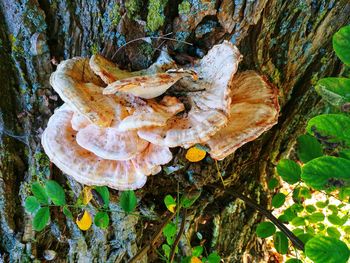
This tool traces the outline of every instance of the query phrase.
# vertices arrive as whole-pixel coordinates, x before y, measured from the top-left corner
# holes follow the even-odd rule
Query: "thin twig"
[[[304,251],[304,243],[287,228],[283,223],[267,210],[256,203],[251,199],[245,196],[240,193],[233,191],[225,190],[229,193],[238,198],[242,200],[249,206],[253,208],[258,211],[266,217],[276,225],[290,240],[293,244],[294,246],[300,250]]]
[[[155,244],[160,237],[161,237],[163,229],[172,219],[175,215],[175,213],[169,213],[169,211],[166,217],[156,233],[152,236],[151,240],[148,244],[141,248],[141,250],[128,262],[131,263],[135,263],[143,257],[149,250],[154,248]]]
[[[172,33],[169,33],[163,36],[155,37],[150,36],[148,37],[142,37],[131,40],[119,47],[113,55],[111,59],[113,60],[116,54],[123,48],[127,45],[134,42],[139,41],[143,41],[147,42],[147,39],[160,39],[174,41],[189,45],[193,46],[192,45],[194,44],[185,41],[174,39],[176,38],[170,38],[165,36],[170,34]]]
[[[187,213],[187,209],[184,209],[182,213],[182,220],[181,224],[180,229],[177,235],[171,250],[169,259],[171,263],[173,262],[175,256],[176,248],[179,242],[184,231],[185,224],[186,220]]]

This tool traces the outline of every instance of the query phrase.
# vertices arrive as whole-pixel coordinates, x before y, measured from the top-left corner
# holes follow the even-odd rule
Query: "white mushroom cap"
[[[118,190],[135,189],[142,187],[146,181],[146,175],[159,170],[159,166],[170,161],[172,157],[171,153],[168,148],[157,146],[149,146],[145,151],[141,153],[133,159],[126,161],[120,161],[106,160],[97,156],[93,153],[79,146],[76,141],[76,131],[72,129],[71,123],[73,111],[66,106],[57,110],[53,116],[49,120],[48,125],[42,136],[42,144],[46,153],[52,162],[65,173],[73,177],[80,183],[90,185],[105,185]]]
[[[149,143],[138,136],[136,132],[128,131],[130,132],[122,132],[117,128],[110,127],[104,128],[91,124],[82,129],[77,132],[76,139],[77,143],[82,147],[88,150],[98,156],[104,159],[113,160],[127,160],[131,159],[142,152],[146,149]]]
[[[89,60],[84,58],[74,58],[61,62],[58,66],[56,71],[51,75],[50,82],[52,86],[62,99],[64,101],[76,111],[86,117],[92,122],[101,126],[109,126],[114,118],[114,108],[116,104],[113,98],[102,94],[102,87],[103,83],[92,71],[89,66]]]
[[[156,128],[143,129],[138,131],[138,135],[142,138],[155,144],[171,147],[181,146],[186,148],[197,143],[202,143],[206,141],[227,123],[229,112],[229,107],[231,100],[230,94],[231,90],[231,83],[233,76],[236,72],[241,56],[237,48],[226,40],[225,43],[214,46],[203,59],[196,63],[193,69],[198,73],[199,80],[195,81],[184,79],[180,80],[174,89],[187,93],[188,100],[191,105],[190,111],[182,116],[174,116],[168,120],[167,125]]]
[[[185,109],[184,105],[175,97],[165,96],[159,103],[153,100],[149,100],[143,105],[138,106],[132,114],[121,121],[118,127],[121,131],[125,131],[132,130],[141,129],[149,127],[162,126],[166,125],[167,120],[178,113]]]
[[[179,80],[186,77],[189,77],[193,79],[197,79],[195,72],[191,71],[177,70],[179,71],[172,71],[168,73],[159,73],[151,75],[137,76],[119,80],[114,82],[110,84],[103,90],[103,94],[107,95],[114,94],[118,92],[122,92],[131,94],[138,97],[145,99],[150,99],[158,97],[164,93]]]
[[[166,126],[155,128],[144,129],[138,130],[138,135],[142,138],[154,144],[171,147],[181,146],[187,148],[197,143],[204,143],[222,127],[227,121],[227,117],[222,113],[216,110],[201,110],[195,107],[194,106],[186,116],[174,116],[168,121]]]
[[[267,130],[277,123],[279,109],[277,89],[267,82],[267,80],[253,71],[246,71],[235,76],[232,83],[232,103],[228,125],[223,128],[206,142],[210,149],[210,154],[212,158],[221,160],[233,152],[244,144],[255,139]]]

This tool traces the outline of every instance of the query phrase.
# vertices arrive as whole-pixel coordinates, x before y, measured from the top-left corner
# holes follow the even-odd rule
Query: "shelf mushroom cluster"
[[[191,65],[181,68],[163,51],[157,61],[146,70],[131,72],[120,69],[113,63],[99,55],[94,55],[90,59],[77,57],[61,62],[50,78],[50,83],[65,103],[52,115],[42,136],[42,143],[45,151],[53,163],[64,172],[83,184],[92,185],[105,185],[118,190],[135,189],[143,186],[148,175],[159,173],[162,166],[172,159],[170,147],[189,147],[199,143],[209,146],[211,158],[223,159],[245,143],[253,140],[276,123],[279,111],[276,89],[254,71],[248,71],[236,74],[241,55],[236,47],[226,41],[221,44],[214,46],[205,57]]]

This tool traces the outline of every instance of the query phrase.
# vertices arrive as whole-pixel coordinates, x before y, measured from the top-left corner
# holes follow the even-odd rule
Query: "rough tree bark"
[[[126,262],[147,242],[160,223],[163,211],[162,200],[166,194],[176,194],[178,189],[182,192],[197,188],[202,190],[201,198],[188,213],[186,227],[187,239],[181,239],[180,247],[186,250],[186,242],[198,243],[195,232],[200,232],[203,236],[207,250],[217,250],[225,262],[262,262],[266,260],[263,250],[263,243],[256,239],[254,233],[255,225],[262,219],[259,214],[225,192],[227,188],[244,193],[265,207],[271,194],[267,191],[266,181],[274,175],[274,166],[279,159],[288,155],[297,135],[303,130],[306,119],[318,110],[319,100],[312,88],[313,81],[326,75],[336,75],[342,69],[331,48],[331,36],[342,26],[350,22],[350,4],[348,0],[292,0],[288,1],[280,0],[125,0],[68,1],[60,0],[0,0],[0,206],[0,261],[24,262],[36,259],[43,260],[43,251],[49,249],[58,251],[57,260],[73,262]],[[176,42],[168,41],[164,43],[179,62],[188,60],[189,56],[202,56],[210,47],[224,39],[228,39],[237,45],[244,56],[240,69],[254,69],[268,76],[280,91],[281,112],[278,124],[255,141],[244,146],[234,154],[218,164],[224,180],[225,189],[218,177],[215,163],[209,159],[200,165],[186,162],[181,149],[175,149],[172,164],[184,164],[185,168],[171,175],[160,174],[150,177],[145,187],[138,191],[140,216],[124,215],[117,204],[118,193],[112,190],[111,225],[106,232],[95,227],[83,234],[72,221],[68,220],[57,210],[51,213],[52,224],[40,233],[34,233],[31,227],[31,220],[22,207],[26,196],[30,193],[30,182],[51,178],[60,181],[67,191],[71,191],[70,200],[74,200],[81,189],[80,185],[60,174],[56,168],[52,169],[40,146],[40,135],[55,107],[62,103],[50,86],[48,79],[55,66],[51,61],[58,61],[75,56],[88,56],[95,52],[100,52],[110,58],[124,42],[148,35],[155,36],[172,32],[173,37],[195,43],[192,47]],[[155,39],[152,43],[135,42],[120,50],[114,58],[121,66],[132,69],[146,68],[158,56],[155,48],[163,42]],[[155,256],[149,255],[148,261],[156,261]]]

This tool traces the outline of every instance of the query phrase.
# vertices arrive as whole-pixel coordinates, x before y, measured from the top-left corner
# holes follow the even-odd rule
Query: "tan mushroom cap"
[[[206,142],[211,150],[209,152],[212,158],[221,160],[233,152],[244,144],[255,139],[267,130],[277,123],[279,111],[278,96],[278,92],[276,88],[269,84],[265,78],[252,71],[246,71],[235,76],[232,83],[232,103],[228,125],[223,128]]]
[[[104,159],[113,160],[127,160],[131,159],[145,150],[150,142],[143,140],[138,136],[136,132],[129,131],[127,132],[120,132],[118,128],[109,127],[105,128],[102,128],[96,125],[91,124],[82,129],[77,132],[76,139],[77,143],[82,147],[88,150],[98,156]]]
[[[99,54],[93,55],[90,59],[89,63],[91,68],[95,73],[96,75],[100,76],[103,81],[107,84],[109,84],[118,80],[128,78],[135,76],[148,75],[163,72],[167,70],[173,68],[177,68],[175,63],[165,51],[161,51],[160,55],[156,61],[156,62],[151,65],[148,69],[132,72],[125,70],[120,69],[116,64],[110,61]]]
[[[186,93],[191,107],[190,111],[182,116],[175,116],[168,120],[167,125],[162,127],[138,130],[138,135],[142,138],[155,144],[171,147],[181,146],[187,148],[197,143],[204,143],[227,123],[229,112],[229,107],[231,100],[230,94],[231,90],[231,83],[233,76],[236,72],[241,56],[237,48],[226,40],[224,43],[214,46],[203,59],[197,62],[193,68],[198,74],[199,79],[195,81],[187,79],[181,79],[173,89]]]
[[[102,90],[103,83],[92,71],[89,66],[89,60],[84,58],[74,58],[61,62],[58,66],[56,71],[51,75],[50,82],[52,86],[62,99],[64,101],[76,111],[86,117],[92,122],[100,126],[109,126],[114,118],[114,108],[116,103],[112,97],[103,95]]]
[[[138,135],[142,138],[154,144],[171,147],[175,147],[179,146],[187,148],[197,143],[204,143],[222,127],[227,121],[227,117],[222,113],[216,110],[206,110],[206,111],[193,107],[187,116],[175,116],[168,121],[166,126],[156,128],[144,129],[138,130]]]
[[[103,55],[95,54],[97,55],[93,55],[90,59],[89,64],[94,73],[100,77],[105,83],[109,84],[118,80],[135,76],[139,73],[137,72],[132,72],[125,70],[120,69],[117,65],[102,56]]]
[[[180,102],[176,97],[165,96],[159,103],[153,100],[148,100],[145,105],[138,106],[132,114],[121,121],[118,127],[121,131],[135,130],[149,127],[162,126],[166,125],[167,120],[178,113],[185,109],[184,104]]]
[[[118,190],[135,189],[142,187],[146,181],[146,176],[154,172],[159,170],[159,166],[171,161],[172,155],[168,148],[154,145],[150,145],[140,154],[133,159],[126,161],[120,161],[106,160],[97,156],[93,153],[79,146],[76,140],[76,131],[72,129],[71,123],[73,112],[68,106],[59,108],[50,119],[47,127],[42,136],[42,144],[46,153],[54,164],[65,173],[71,176],[80,183],[88,185],[105,185]]]
[[[170,71],[167,73],[159,73],[151,75],[137,76],[119,80],[114,82],[110,84],[103,90],[103,94],[107,95],[114,94],[118,92],[122,92],[131,94],[138,97],[145,99],[150,99],[158,97],[164,93],[179,80],[186,77],[189,77],[193,79],[197,79],[197,76],[195,72],[191,71],[177,70],[179,71]]]

